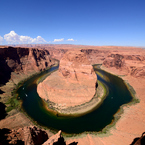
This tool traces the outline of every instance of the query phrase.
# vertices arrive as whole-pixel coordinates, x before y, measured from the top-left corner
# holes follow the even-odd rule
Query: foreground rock
[[[74,106],[82,104],[91,100],[95,94],[96,89],[97,77],[94,71],[92,66],[83,52],[79,51],[67,51],[63,57],[60,61],[59,71],[56,72],[47,77],[43,82],[38,85],[37,90],[38,93],[40,97],[46,100],[48,100],[55,103],[60,107],[64,108],[70,106]]]
[[[45,142],[48,138],[48,136],[46,132],[34,126],[30,126],[30,127],[19,128],[18,130],[11,130],[6,128],[0,129],[1,138],[0,139],[0,143],[3,144],[18,144],[35,145],[40,145]]]
[[[42,144],[45,145],[53,145],[55,143],[60,142],[61,139],[61,145],[65,145],[64,139],[62,138],[61,133],[61,129],[58,133],[50,137],[47,141]]]
[[[57,133],[56,134],[49,137],[48,138],[48,134],[44,131],[35,126],[30,126],[28,127],[20,128],[17,130],[11,130],[7,128],[0,129],[0,145],[6,145],[10,144],[17,145],[48,145],[55,145],[53,144],[62,145],[66,145],[66,143],[64,139],[61,134],[61,130]],[[70,144],[72,144],[71,142]]]

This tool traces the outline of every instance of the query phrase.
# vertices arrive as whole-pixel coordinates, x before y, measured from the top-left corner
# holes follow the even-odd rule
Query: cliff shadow
[[[77,142],[73,142],[68,145],[77,145],[79,143]]]
[[[138,137],[134,139],[130,145],[145,145],[145,135],[144,137],[145,133],[145,132],[143,132],[141,137]]]
[[[12,70],[7,64],[5,60],[2,58],[0,58],[0,86],[2,86],[6,84],[9,80],[11,78],[11,74]]]
[[[60,137],[57,142],[53,143],[53,145],[66,145],[66,142],[65,142],[63,137]]]
[[[0,88],[0,94],[3,94],[4,92],[4,90],[3,92]]]
[[[2,144],[7,145],[8,145],[10,140],[7,140],[7,138],[6,134],[8,134],[12,131],[6,128],[2,128],[4,129],[0,129],[0,145],[4,145]]]
[[[97,90],[98,85],[97,81],[95,86],[96,88]]]
[[[1,102],[0,103],[0,120],[4,119],[7,115],[6,110],[5,112],[6,105]]]
[[[2,128],[4,129],[0,129],[0,145],[10,145],[10,143],[8,142],[12,141],[8,139],[8,134],[12,133],[11,132],[11,130],[6,128]],[[16,140],[18,141],[14,144],[17,145],[24,145],[24,142],[20,140]]]
[[[66,143],[63,137],[60,137],[57,142],[53,143],[53,145],[66,145]],[[77,142],[73,141],[75,142],[73,142],[67,145],[77,145],[79,143]]]

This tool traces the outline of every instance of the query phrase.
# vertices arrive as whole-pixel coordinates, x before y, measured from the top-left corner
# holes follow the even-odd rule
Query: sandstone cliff
[[[3,47],[1,45],[0,50],[0,91],[2,102],[4,102],[6,101],[8,96],[11,96],[11,92],[17,83],[26,78],[39,71],[43,70],[49,66],[53,65],[55,62],[55,60],[51,58],[48,50],[44,50],[39,48],[29,48],[11,47],[9,46]]]
[[[18,74],[24,73],[25,74],[30,74],[35,71],[37,72],[41,70],[43,70],[47,67],[52,65],[53,64],[52,60],[49,56],[49,51],[45,50],[38,49],[32,48],[20,48],[8,47],[6,48],[0,48],[0,79],[0,84],[4,84],[9,80],[11,76],[11,72],[14,72]]]
[[[86,102],[90,101],[95,94],[96,89],[97,77],[85,54],[83,52],[77,51],[67,51],[64,55],[62,59],[60,61],[59,71],[58,71],[54,73],[50,76],[46,78],[43,82],[38,85],[37,90],[38,93],[40,97],[46,100],[48,100],[57,104],[60,108],[63,107],[73,106],[82,104]]]
[[[145,55],[143,54],[137,55],[139,54],[134,55],[133,53],[133,55],[121,54],[116,53],[112,53],[108,55],[105,59],[103,63],[103,66],[108,67],[108,68],[113,67],[120,70],[125,74],[127,75],[131,75],[135,77],[145,77]]]

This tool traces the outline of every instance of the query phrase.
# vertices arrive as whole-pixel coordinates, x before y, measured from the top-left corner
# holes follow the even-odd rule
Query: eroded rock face
[[[17,130],[4,129],[0,129],[0,136],[1,134],[2,138],[0,138],[0,143],[5,144],[12,144],[16,145],[14,144],[33,145],[38,145],[43,144],[46,140],[47,142],[48,137],[47,133],[44,131],[40,129],[35,126],[30,126],[28,127],[20,128]]]
[[[62,59],[60,61],[59,71],[56,72],[46,78],[43,82],[38,85],[37,90],[38,93],[40,97],[46,100],[48,100],[57,104],[58,106],[63,107],[73,106],[82,104],[86,102],[90,101],[95,94],[96,89],[97,77],[85,54],[83,52],[79,51],[67,51],[64,55]]]
[[[42,144],[43,145],[54,145],[55,144],[66,145],[66,144],[63,137],[61,135],[61,129],[58,133],[50,137],[47,141]]]
[[[66,52],[62,59],[60,61],[59,71],[59,75],[64,79],[66,79],[71,82],[78,83],[86,85],[86,83],[89,83],[90,85],[95,87],[96,81],[97,78],[92,66],[84,53],[80,51],[70,51]]]
[[[43,70],[49,66],[53,65],[54,63],[53,59],[50,58],[49,51],[35,48],[28,48],[10,47],[0,47],[0,67],[1,65],[0,72],[0,84],[4,84],[3,85],[9,81],[9,79],[15,79],[13,75],[12,76],[12,72],[14,72],[14,74],[26,74],[30,75],[32,74],[40,71]],[[17,78],[19,78],[18,76]]]
[[[17,145],[71,145],[73,144],[75,145],[79,142],[72,142],[68,144],[63,137],[61,133],[61,130],[57,133],[53,135],[49,136],[47,132],[35,126],[29,126],[27,127],[20,128],[17,130],[11,130],[7,128],[0,129],[0,145],[10,145],[8,144]]]
[[[118,54],[113,53],[109,55],[108,56],[105,60],[104,59],[103,66],[104,66],[108,68],[113,67],[122,71],[126,73],[124,74],[128,74],[134,77],[144,77],[145,75],[145,58],[143,54],[143,56],[139,55],[134,55]]]

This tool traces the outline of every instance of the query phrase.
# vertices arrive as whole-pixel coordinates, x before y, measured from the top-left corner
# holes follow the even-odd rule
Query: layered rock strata
[[[54,65],[54,60],[50,58],[49,52],[48,50],[44,50],[35,48],[26,48],[12,47],[8,46],[10,47],[0,47],[0,78],[3,78],[0,80],[0,84],[4,84],[10,79],[14,79],[12,72],[14,72],[17,74],[27,74],[29,75],[35,72],[37,72],[43,70],[47,67],[52,65],[53,63]]]
[[[43,82],[38,85],[37,90],[38,93],[40,97],[46,100],[48,100],[57,104],[58,106],[59,107],[64,108],[70,106],[74,106],[82,104],[91,100],[95,94],[96,89],[97,77],[94,71],[92,66],[83,52],[79,51],[67,51],[64,55],[60,62],[59,70],[46,78]]]
[[[55,60],[50,57],[50,54],[48,50],[44,50],[40,48],[25,48],[6,46],[0,46],[0,98],[2,98],[2,100],[1,101],[5,103],[8,99],[7,100],[7,96],[11,96],[11,92],[13,88],[14,90],[15,85],[19,83],[20,81],[25,79],[30,76],[42,70],[46,69],[46,68],[55,64]]]

